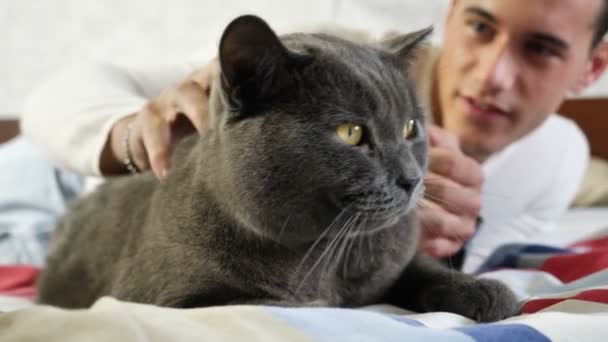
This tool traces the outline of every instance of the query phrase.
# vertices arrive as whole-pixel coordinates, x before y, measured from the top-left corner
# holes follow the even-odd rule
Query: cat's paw
[[[466,282],[440,285],[436,286],[430,291],[425,294],[424,302],[424,306],[432,311],[446,311],[456,313],[480,322],[493,322],[508,318],[519,313],[521,308],[514,294],[502,283],[494,280],[486,279],[475,279]]]

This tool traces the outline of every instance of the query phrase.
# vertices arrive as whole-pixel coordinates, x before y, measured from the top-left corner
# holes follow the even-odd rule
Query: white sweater
[[[472,241],[470,252],[465,262],[465,271],[473,271],[498,245],[508,242],[534,242],[536,235],[550,231],[573,199],[584,174],[589,156],[589,148],[584,135],[574,123],[556,115],[552,115],[537,129],[486,161],[483,166],[486,182],[483,189],[482,207],[483,227]],[[25,135],[42,148],[56,165],[90,176],[100,176],[99,163],[100,155],[112,125],[119,119],[140,109],[147,100],[158,95],[162,89],[176,83],[212,57],[208,53],[205,57],[181,64],[161,66],[120,67],[108,64],[84,64],[64,70],[34,91],[26,102],[22,118],[22,129]],[[384,0],[381,15],[371,6],[364,11],[358,11],[359,16],[367,16],[369,25],[375,28],[375,32],[399,27],[399,11],[386,11],[390,4],[400,8],[399,0]],[[353,13],[352,7],[362,6],[368,2],[361,0],[342,6]],[[338,7],[334,7],[332,13],[320,14],[321,21],[334,19]]]

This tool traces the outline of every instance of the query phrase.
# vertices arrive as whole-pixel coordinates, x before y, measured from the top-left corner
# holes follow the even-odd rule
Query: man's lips
[[[462,96],[462,100],[463,99],[467,108],[471,114],[482,117],[486,118],[499,117],[511,117],[511,113],[508,111],[492,103],[480,101],[472,97],[466,96]]]

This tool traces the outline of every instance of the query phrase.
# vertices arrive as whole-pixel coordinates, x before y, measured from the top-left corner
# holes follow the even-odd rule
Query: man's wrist
[[[132,114],[117,121],[112,127],[101,155],[100,164],[100,169],[103,175],[116,175],[128,173],[129,171],[124,162],[126,157],[124,149],[124,134],[128,124],[134,120],[135,114]]]

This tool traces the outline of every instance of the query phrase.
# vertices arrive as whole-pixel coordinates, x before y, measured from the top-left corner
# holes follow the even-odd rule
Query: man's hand
[[[475,230],[476,220],[479,214],[481,203],[481,187],[483,183],[483,174],[480,164],[473,159],[464,155],[461,151],[456,137],[437,127],[429,127],[430,141],[430,161],[428,173],[425,179],[425,196],[420,205],[420,219],[422,230],[421,250],[435,257],[446,257],[455,254],[471,236]]]
[[[197,132],[202,135],[206,129],[210,89],[212,82],[219,72],[219,66],[217,60],[213,60],[203,68],[198,70],[177,85],[165,90],[157,97],[149,101],[140,111],[117,122],[112,129],[109,142],[102,158],[102,170],[104,174],[125,172],[122,163],[126,157],[126,150],[124,144],[127,125],[130,125],[129,144],[134,164],[141,171],[151,169],[159,179],[164,178],[170,166],[171,156],[174,147],[178,140],[185,136]]]

